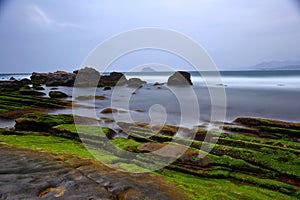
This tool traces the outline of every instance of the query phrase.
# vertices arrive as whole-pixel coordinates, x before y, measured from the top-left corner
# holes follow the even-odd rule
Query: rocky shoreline
[[[115,122],[120,129],[114,130],[107,127],[91,126],[99,120],[65,114],[55,115],[45,114],[50,109],[59,109],[71,107],[72,102],[60,99],[60,96],[43,97],[40,84],[57,85],[74,83],[71,75],[59,71],[50,75],[34,73],[31,80],[11,81],[0,81],[0,118],[15,119],[16,123],[14,127],[4,129],[0,129],[1,166],[5,166],[0,173],[0,181],[1,187],[0,198],[36,198],[40,197],[46,199],[58,198],[69,199],[96,198],[117,199],[201,199],[205,197],[209,199],[246,199],[253,198],[254,193],[261,199],[271,198],[276,199],[300,199],[300,124],[275,120],[246,117],[240,117],[231,122],[221,126],[219,132],[209,132],[201,126],[191,129],[170,125],[153,125],[145,123],[139,123]],[[144,85],[142,80],[128,80],[118,73],[113,73],[96,84],[100,87],[113,87],[119,80],[130,87],[138,88]],[[169,160],[175,161],[154,172],[142,174],[133,174],[121,172],[119,170],[135,172],[142,171],[152,166],[158,166]],[[183,84],[191,85],[188,75],[184,74],[183,83],[176,79],[179,72],[172,75],[167,84],[174,85]],[[109,168],[97,163],[92,157],[101,152],[101,160],[116,169]],[[93,78],[87,79],[84,75],[81,80],[81,86],[90,86],[94,83]],[[93,74],[94,78],[99,78],[99,74],[86,69],[86,74]],[[130,158],[124,159],[124,152],[132,153]],[[121,130],[123,137],[118,137]],[[210,187],[219,189],[211,191]],[[205,154],[205,149],[211,150]],[[177,133],[180,129],[180,138]],[[33,161],[31,165],[27,160]],[[36,187],[37,183],[42,187]],[[17,185],[16,180],[20,181]]]
[[[181,127],[169,126],[158,127],[157,131],[147,124],[137,123],[119,123],[123,130],[128,134],[128,138],[114,138],[115,132],[109,128],[85,125],[91,119],[79,118],[75,121],[82,123],[75,126],[73,116],[71,115],[51,115],[39,113],[31,113],[16,119],[16,124],[14,129],[7,130],[3,129],[0,132],[0,140],[6,144],[15,144],[8,139],[11,137],[17,138],[36,137],[42,137],[46,139],[50,137],[61,138],[76,142],[83,142],[94,150],[108,153],[106,158],[106,164],[111,164],[118,167],[122,170],[128,171],[133,170],[137,171],[151,165],[158,165],[163,161],[157,158],[156,150],[163,149],[167,144],[169,149],[163,153],[163,159],[174,159],[176,161],[156,172],[163,174],[167,172],[173,174],[182,173],[192,175],[195,179],[208,178],[213,180],[218,179],[232,181],[238,185],[248,185],[263,188],[299,199],[300,173],[298,165],[300,154],[300,145],[298,141],[300,132],[300,124],[294,123],[254,118],[239,118],[230,125],[222,128],[227,132],[215,133],[217,132],[208,132],[200,128],[193,130],[186,129],[186,134],[195,134],[195,138],[190,141],[190,145],[185,152],[181,155],[181,148],[190,139],[176,138],[175,133]],[[104,137],[109,138],[112,144],[128,152],[135,153],[135,157],[131,157],[130,160],[124,160],[122,152],[112,149],[106,144]],[[203,153],[200,149],[211,146],[216,139],[217,143],[207,155],[203,157],[198,157]],[[154,155],[157,159],[149,159],[143,156],[145,153]],[[205,136],[209,138],[204,141]]]
[[[49,153],[40,153],[31,150],[13,147],[8,145],[0,144],[1,167],[0,174],[0,199],[37,199],[35,198],[49,199],[59,198],[66,199],[99,199],[100,196],[103,199],[176,199],[181,200],[187,198],[171,184],[159,177],[152,174],[130,174],[116,171],[105,166],[97,163],[93,160],[80,158],[66,154],[63,156],[59,156]]]

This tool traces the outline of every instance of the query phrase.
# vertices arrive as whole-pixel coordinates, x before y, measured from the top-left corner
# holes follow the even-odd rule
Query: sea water
[[[81,109],[82,115],[88,115],[92,113],[99,117],[117,118],[117,120],[128,121],[137,121],[151,123],[170,124],[179,125],[184,121],[188,121],[193,122],[194,115],[189,116],[188,113],[194,113],[194,110],[190,110],[185,104],[191,104],[190,108],[199,109],[199,124],[208,123],[211,119],[211,113],[212,107],[218,108],[218,105],[213,105],[209,90],[216,88],[224,88],[226,96],[225,97],[226,102],[225,106],[219,109],[225,109],[226,113],[225,120],[229,122],[237,117],[242,116],[260,117],[267,118],[299,122],[300,120],[300,71],[224,71],[220,72],[221,82],[213,85],[209,85],[210,82],[204,82],[208,79],[216,79],[215,73],[206,72],[202,73],[196,72],[191,72],[191,77],[193,84],[192,88],[197,97],[196,106],[190,97],[183,93],[173,93],[166,84],[158,87],[153,85],[154,82],[166,83],[168,78],[173,72],[150,72],[126,73],[127,79],[137,77],[148,82],[141,88],[136,90],[134,94],[126,87],[121,88],[124,94],[113,93],[116,89],[105,91],[101,88],[97,88],[95,95],[102,95],[108,98],[105,100],[96,100],[95,102],[91,100],[81,101],[73,99],[76,103],[86,106],[82,108],[77,107],[73,109]],[[127,108],[127,114],[117,116],[112,114],[101,114],[100,112],[103,108],[117,106]],[[21,74],[13,74],[5,75],[1,74],[0,79],[4,78],[9,79],[11,76],[17,79],[28,78],[29,74],[19,75]],[[69,87],[59,87],[59,89],[71,96],[73,95],[73,88]],[[75,110],[69,109],[52,111],[51,113],[71,113]],[[183,125],[189,126],[198,125],[192,123]],[[50,87],[46,87],[46,93],[50,92]]]

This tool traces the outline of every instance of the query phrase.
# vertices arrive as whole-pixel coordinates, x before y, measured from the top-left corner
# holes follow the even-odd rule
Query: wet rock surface
[[[59,157],[49,153],[41,153],[30,150],[10,147],[4,144],[0,144],[1,167],[0,172],[0,199],[187,199],[171,184],[166,182],[159,177],[148,173],[142,174],[130,174],[114,170],[102,165],[97,164],[93,161],[89,159],[81,159],[70,157],[67,159],[61,156]]]
[[[266,119],[247,117],[240,117],[234,120],[232,125],[227,125],[222,127],[223,129],[224,130],[248,136],[263,138],[274,139],[280,139],[284,138],[295,142],[299,142],[300,140],[300,123],[288,122],[281,121],[277,120]]]

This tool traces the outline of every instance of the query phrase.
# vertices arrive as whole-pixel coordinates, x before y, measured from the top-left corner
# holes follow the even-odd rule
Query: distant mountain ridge
[[[300,60],[296,60],[294,61],[277,61],[263,62],[253,66],[248,67],[247,69],[254,70],[300,70]]]

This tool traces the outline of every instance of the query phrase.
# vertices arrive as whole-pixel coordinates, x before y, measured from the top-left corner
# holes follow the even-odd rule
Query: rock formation
[[[193,85],[191,79],[191,77],[190,73],[183,71],[180,71],[176,72],[168,78],[167,84],[170,85]]]

